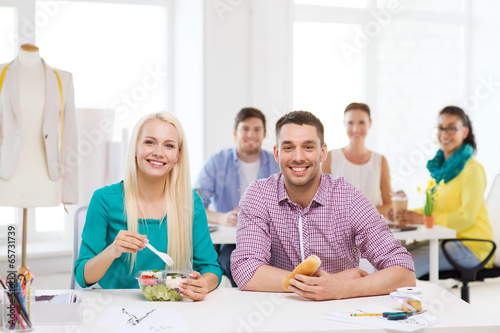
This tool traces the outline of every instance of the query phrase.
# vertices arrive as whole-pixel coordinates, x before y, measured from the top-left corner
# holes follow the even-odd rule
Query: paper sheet
[[[412,332],[442,321],[445,319],[443,319],[432,316],[428,313],[416,314],[404,320],[388,320],[380,316],[350,316],[351,313],[371,313],[394,312],[394,309],[372,304],[369,304],[364,306],[344,311],[325,313],[326,319],[346,322],[369,326],[377,327],[402,331],[405,332]]]
[[[144,308],[140,307],[109,307],[102,315],[98,322],[98,326],[114,327],[116,333],[117,332],[189,332],[189,328],[181,313],[171,309],[160,309],[153,307]]]

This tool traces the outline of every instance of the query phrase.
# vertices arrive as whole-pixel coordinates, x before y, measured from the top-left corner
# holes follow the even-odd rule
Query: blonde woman
[[[88,209],[79,256],[75,264],[75,274],[78,284],[83,287],[88,287],[98,282],[102,288],[138,288],[138,284],[134,276],[136,272],[142,270],[165,269],[165,262],[144,246],[149,241],[158,251],[166,252],[172,257],[175,263],[172,269],[189,270],[194,269],[186,283],[181,286],[182,296],[194,300],[203,300],[207,293],[218,287],[222,273],[209,233],[205,210],[200,197],[191,189],[187,145],[184,132],[180,123],[172,114],[162,112],[148,115],[141,119],[134,129],[129,146],[125,171],[125,178],[122,182],[99,189],[94,193]]]

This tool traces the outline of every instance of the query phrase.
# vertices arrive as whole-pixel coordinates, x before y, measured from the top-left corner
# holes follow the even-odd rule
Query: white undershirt
[[[253,181],[257,180],[258,174],[260,167],[260,159],[255,160],[257,161],[251,162],[244,162],[241,160],[239,160],[240,180],[240,198],[247,188]]]

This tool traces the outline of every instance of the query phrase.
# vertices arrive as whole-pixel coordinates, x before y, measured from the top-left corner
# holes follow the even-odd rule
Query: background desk
[[[433,283],[437,283],[439,279],[439,239],[454,238],[456,237],[456,231],[436,224],[433,229],[426,229],[424,225],[415,225],[418,229],[413,231],[394,232],[393,234],[396,240],[429,240],[430,244],[429,258],[430,266],[429,280]],[[221,225],[218,230],[211,232],[211,237],[214,244],[236,244],[236,227],[225,226]]]
[[[91,290],[82,292],[84,321],[83,325],[37,326],[35,331],[39,333],[48,332],[113,332],[113,326],[97,326],[102,314],[108,307],[142,307],[146,309],[172,309],[181,314],[193,332],[343,332],[388,332],[382,329],[354,324],[328,320],[323,314],[335,311],[349,310],[367,304],[375,304],[399,310],[399,304],[388,295],[319,302],[310,301],[290,293],[277,293],[243,292],[235,288],[220,288],[207,295],[203,302],[147,302],[139,290]],[[495,326],[491,318],[484,318],[470,305],[438,286],[425,282],[418,282],[418,286],[423,288],[424,301],[423,306],[431,314],[446,320],[417,332],[475,332],[500,332],[500,326]]]
[[[423,225],[415,225],[418,230],[410,231],[394,232],[393,234],[396,240],[416,240],[420,241],[425,240],[429,240],[429,261],[430,265],[429,270],[429,281],[432,283],[437,283],[439,279],[439,239],[456,238],[456,232],[455,230],[438,225],[434,225],[433,229],[428,229]]]

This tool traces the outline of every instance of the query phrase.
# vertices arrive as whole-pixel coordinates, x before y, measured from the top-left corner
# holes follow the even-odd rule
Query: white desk
[[[429,257],[430,267],[429,280],[433,283],[437,283],[439,279],[439,239],[454,238],[456,237],[456,231],[436,224],[433,229],[426,229],[424,225],[415,225],[418,229],[413,231],[395,232],[394,235],[395,239],[400,240],[408,240],[412,239],[417,240],[429,240],[430,244],[430,250]],[[211,237],[214,244],[236,244],[236,227],[224,226],[220,225],[218,230],[211,232]]]
[[[438,225],[434,225],[433,229],[428,229],[423,225],[414,225],[419,229],[411,231],[394,232],[393,234],[396,240],[429,240],[429,281],[432,283],[437,283],[439,279],[439,239],[456,238],[456,232],[455,230]]]
[[[213,226],[217,226],[217,230],[210,233],[212,240],[213,244],[236,244],[236,227],[222,225],[210,224],[208,225]]]
[[[383,329],[355,324],[328,320],[323,314],[335,311],[349,310],[363,305],[372,304],[386,306],[400,311],[400,305],[388,295],[331,301],[316,302],[307,300],[291,293],[277,293],[243,292],[235,288],[220,288],[207,295],[203,302],[148,302],[143,296],[140,290],[97,290],[83,291],[83,325],[42,326],[37,324],[35,331],[39,333],[50,332],[102,332],[109,333],[114,331],[113,322],[106,326],[97,326],[107,308],[136,308],[141,307],[148,311],[153,308],[175,310],[182,316],[192,332],[352,332],[388,332]],[[474,307],[438,286],[425,282],[418,282],[418,286],[423,288],[424,301],[423,306],[430,314],[444,319],[444,321],[417,331],[421,333],[436,332],[474,333],[487,332],[500,332],[500,326],[495,326],[495,319],[483,317]]]

